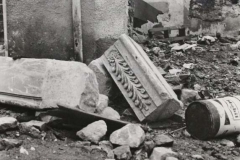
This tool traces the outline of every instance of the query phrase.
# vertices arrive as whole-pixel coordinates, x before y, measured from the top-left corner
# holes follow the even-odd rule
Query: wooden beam
[[[148,31],[152,32],[156,32],[170,30],[174,30],[185,29],[186,27],[182,25],[181,26],[177,26],[167,27],[161,27],[153,28]]]
[[[74,45],[74,55],[75,59],[81,61],[79,62],[83,62],[82,41],[82,32],[81,15],[81,0],[72,0],[72,9],[73,25],[73,29]]]
[[[4,0],[2,1],[3,11],[3,19],[4,33],[4,42],[5,52],[5,56],[8,57],[9,56],[8,51],[8,44],[7,29],[7,13],[6,0]]]
[[[176,41],[186,40],[190,39],[190,36],[183,36],[179,37],[172,37],[161,39],[158,40],[164,42],[171,41],[169,42]]]

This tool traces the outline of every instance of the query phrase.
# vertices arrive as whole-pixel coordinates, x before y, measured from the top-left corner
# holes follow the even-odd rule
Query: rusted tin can
[[[187,131],[194,137],[198,139],[205,140],[216,137],[223,136],[235,133],[240,133],[240,96],[237,96],[233,97],[228,97],[216,99],[208,100],[204,100],[191,103],[188,107],[185,114],[186,119]]]

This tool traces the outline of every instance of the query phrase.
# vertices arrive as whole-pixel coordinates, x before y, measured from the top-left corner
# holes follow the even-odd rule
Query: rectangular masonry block
[[[87,112],[94,112],[99,96],[98,86],[96,77],[93,71],[84,64],[79,62],[66,61],[62,61],[46,59],[32,59],[30,58],[14,60],[9,57],[0,57],[0,103],[13,105],[23,107],[40,110],[42,109],[57,108],[57,104],[63,104],[79,109],[83,110]]]
[[[130,105],[133,110],[140,121],[154,121],[168,118],[172,116],[176,111],[180,109],[180,103],[177,99],[176,95],[170,86],[162,76],[161,74],[148,57],[141,47],[129,37],[126,35],[122,35],[118,41],[112,46],[107,50],[103,56],[103,61],[105,66],[111,75],[117,85]]]

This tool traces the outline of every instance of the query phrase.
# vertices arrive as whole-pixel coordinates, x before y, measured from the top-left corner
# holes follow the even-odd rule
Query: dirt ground
[[[15,148],[6,150],[0,152],[0,160],[16,160],[14,159],[22,160],[106,160],[106,153],[99,150],[94,150],[90,151],[88,148],[77,144],[80,140],[75,136],[76,130],[62,129],[53,128],[47,131],[43,139],[39,139],[33,138],[31,136],[22,134],[17,130],[8,131],[0,135],[1,138],[16,139],[23,141],[22,147],[28,151],[28,155],[20,153],[20,148]],[[208,141],[203,141],[197,140],[189,136],[184,129],[177,131],[176,130],[183,127],[185,123],[174,122],[170,120],[166,122],[161,122],[158,127],[166,125],[164,129],[157,129],[151,130],[147,133],[147,137],[151,137],[157,134],[166,134],[170,136],[174,141],[172,149],[180,154],[179,160],[193,160],[192,155],[199,155],[203,156],[205,160],[216,160],[220,159],[233,160],[234,157],[240,157],[240,147],[232,147],[222,146],[220,143],[222,139],[221,138]],[[235,135],[228,137],[224,137],[224,139],[235,140],[237,135]],[[5,109],[8,114],[17,115],[15,111]],[[219,154],[223,157],[216,157],[216,154]],[[105,139],[109,139],[106,136]],[[134,154],[135,150],[132,150]],[[176,131],[172,133],[171,131]],[[167,134],[169,132],[172,134]]]

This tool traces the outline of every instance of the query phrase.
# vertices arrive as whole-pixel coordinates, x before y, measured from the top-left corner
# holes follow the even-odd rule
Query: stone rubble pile
[[[76,134],[79,138],[79,141],[73,143],[69,146],[88,149],[86,151],[93,152],[97,151],[104,155],[106,159],[129,160],[140,155],[145,157],[145,159],[156,160],[160,159],[162,160],[169,159],[173,158],[178,159],[178,154],[172,151],[171,148],[174,142],[171,138],[165,135],[158,135],[151,139],[146,140],[146,133],[139,124],[129,124],[119,129],[114,131],[109,135],[109,136],[105,134],[108,132],[107,125],[103,120],[101,120],[92,123],[78,131]],[[49,131],[49,127],[47,123],[41,121],[33,120],[26,122],[18,122],[15,118],[11,117],[2,117],[1,120],[0,128],[3,133],[12,130],[17,130],[19,131],[17,136],[26,135],[32,138],[44,140],[47,131]],[[21,151],[24,148],[22,140],[14,139],[8,139],[4,138],[0,140],[0,151],[7,150],[14,148],[19,148]],[[140,153],[133,152],[137,149]]]

